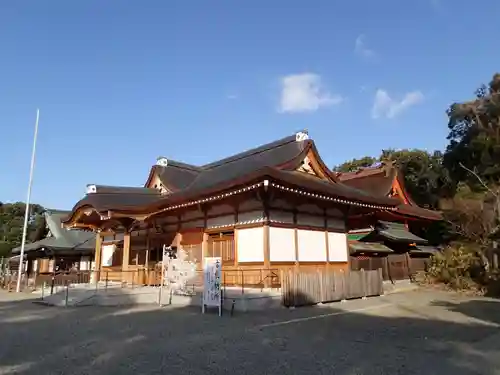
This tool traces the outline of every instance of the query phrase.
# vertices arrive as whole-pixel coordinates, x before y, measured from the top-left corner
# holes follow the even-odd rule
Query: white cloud
[[[365,35],[361,34],[356,38],[355,43],[355,48],[354,46],[355,53],[365,58],[372,58],[376,56],[376,54],[374,50],[367,47],[366,44],[365,39]]]
[[[403,98],[399,101],[392,98],[388,95],[387,91],[379,88],[375,94],[374,102],[371,113],[372,119],[377,119],[383,117],[390,119],[394,118],[409,108],[422,102],[425,98],[424,94],[420,91],[414,91],[406,93]]]
[[[312,112],[324,107],[340,104],[343,100],[342,96],[329,93],[324,87],[320,76],[313,73],[304,73],[302,74],[289,75],[281,78],[281,94],[279,112],[285,113]]]
[[[233,100],[238,99],[238,95],[236,94],[230,94],[225,97],[229,100]]]

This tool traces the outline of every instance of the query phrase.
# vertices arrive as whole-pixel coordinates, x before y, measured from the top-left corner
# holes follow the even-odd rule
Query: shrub
[[[478,288],[481,281],[485,278],[480,258],[474,246],[462,243],[454,243],[432,257],[430,265],[427,272],[427,279],[432,282],[445,284],[451,288],[456,290],[473,289]]]

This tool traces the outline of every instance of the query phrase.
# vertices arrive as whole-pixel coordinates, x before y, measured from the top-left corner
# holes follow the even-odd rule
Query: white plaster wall
[[[274,210],[270,210],[269,213],[269,218],[271,222],[286,223],[293,224],[293,214],[290,212],[278,211]]]
[[[258,210],[254,211],[248,212],[238,214],[238,223],[241,224],[249,224],[262,222],[264,219],[264,214],[262,210]]]
[[[112,244],[110,245],[102,245],[101,262],[102,266],[112,266],[113,256],[113,254],[116,249],[116,245]]]
[[[298,230],[298,257],[299,262],[316,262],[327,261],[326,237],[324,231]]]
[[[295,249],[295,242],[294,229],[270,227],[269,230],[270,260],[272,262],[296,262]]]
[[[327,228],[329,229],[338,230],[344,232],[345,232],[346,228],[345,220],[342,219],[328,218],[327,223]]]
[[[264,227],[258,227],[254,228],[240,229],[236,230],[237,257],[238,263],[253,262],[264,262]]]
[[[217,227],[220,226],[231,225],[235,224],[235,217],[234,213],[231,214],[207,219],[207,228]]]
[[[300,225],[308,226],[313,227],[324,228],[325,226],[324,217],[322,216],[317,216],[299,213],[298,215],[297,213],[297,224]]]
[[[328,248],[329,260],[331,261],[344,262],[348,261],[347,234],[345,233],[328,232]]]

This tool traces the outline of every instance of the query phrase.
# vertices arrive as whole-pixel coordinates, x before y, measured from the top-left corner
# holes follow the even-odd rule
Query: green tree
[[[449,119],[448,127],[449,131],[448,137],[449,142],[444,157],[444,165],[448,170],[455,184],[466,182],[473,190],[480,191],[486,189],[481,180],[487,185],[498,185],[500,181],[500,74],[495,74],[488,86],[483,86],[478,89],[474,100],[461,103],[455,103],[451,105],[447,112]]]
[[[0,204],[0,257],[10,255],[12,249],[20,245],[22,240],[22,233],[24,221],[25,210],[26,206],[21,202],[9,203]],[[46,235],[46,224],[43,214],[44,208],[36,203],[30,206],[30,214],[27,232],[27,242],[31,242],[39,240]]]
[[[373,157],[367,156],[364,157],[359,159],[353,159],[349,161],[343,163],[333,168],[334,171],[339,172],[352,172],[358,170],[359,168],[368,167],[372,166],[377,160],[378,159]]]

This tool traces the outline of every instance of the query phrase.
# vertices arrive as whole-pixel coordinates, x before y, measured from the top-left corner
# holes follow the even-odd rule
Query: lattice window
[[[209,240],[208,247],[208,257],[221,257],[224,263],[234,263],[235,259],[234,232],[226,232],[224,233],[219,233],[211,235]]]

